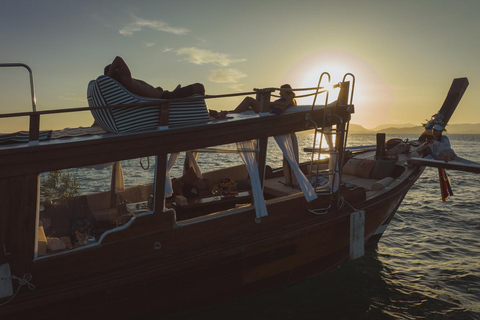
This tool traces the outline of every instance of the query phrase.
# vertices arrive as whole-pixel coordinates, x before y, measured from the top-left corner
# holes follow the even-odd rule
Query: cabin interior
[[[98,244],[105,233],[128,227],[130,221],[139,215],[151,213],[154,193],[153,173],[151,183],[125,187],[122,166],[117,162],[100,169],[108,173],[110,185],[109,190],[93,193],[76,195],[64,200],[42,196],[38,219],[37,258],[66,253]],[[198,176],[195,171],[199,164],[191,165],[186,154],[181,173],[171,177],[172,194],[167,194],[165,207],[175,209],[177,224],[188,223],[201,223],[203,218],[208,219],[220,214],[240,212],[244,206],[252,206],[252,189],[249,173],[245,164],[228,165],[212,171],[203,172]],[[378,160],[375,150],[371,149],[358,152],[354,154],[349,153],[344,162],[340,186],[340,194],[351,203],[358,203],[387,190],[400,180],[405,168],[401,163],[402,155],[409,151],[410,145],[399,141],[397,145],[390,148],[389,154]],[[263,186],[263,195],[266,202],[302,195],[302,191],[297,184],[293,174],[288,166],[273,169],[267,164]],[[313,179],[319,170],[318,181],[328,185],[328,175],[321,175],[329,169],[329,157],[300,164],[300,169],[309,179]],[[326,192],[322,197],[322,186],[318,185],[318,198],[330,199],[330,193]],[[50,173],[44,173],[42,177],[42,189],[45,185]],[[64,170],[55,174],[67,176],[69,171]],[[138,164],[136,169],[142,171],[143,164]],[[329,187],[323,187],[328,191]]]

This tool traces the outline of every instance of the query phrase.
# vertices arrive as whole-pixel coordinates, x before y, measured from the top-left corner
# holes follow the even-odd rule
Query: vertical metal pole
[[[31,96],[32,104],[32,108],[33,112],[36,112],[36,99],[35,90],[34,86],[33,73],[31,69],[28,65],[21,63],[2,63],[1,65],[0,63],[0,67],[22,67],[26,68],[29,73],[30,82]]]

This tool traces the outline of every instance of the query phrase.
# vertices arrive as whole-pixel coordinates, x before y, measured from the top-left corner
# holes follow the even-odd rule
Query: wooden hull
[[[274,199],[267,203],[269,215],[256,224],[254,211],[251,206],[239,212],[228,211],[176,223],[175,212],[171,210],[158,214],[151,214],[137,218],[129,228],[112,233],[105,237],[100,246],[34,261],[27,269],[33,276],[32,282],[37,288],[33,291],[23,288],[13,301],[0,309],[1,319],[55,319],[95,317],[125,317],[149,312],[168,313],[189,307],[199,306],[298,282],[306,278],[325,273],[349,259],[350,245],[350,216],[353,211],[348,205],[322,216],[315,215],[308,211],[303,195]],[[357,209],[365,210],[365,241],[375,237],[376,230],[390,221],[405,195],[423,170],[417,169],[410,173],[409,177],[387,195],[354,204]]]

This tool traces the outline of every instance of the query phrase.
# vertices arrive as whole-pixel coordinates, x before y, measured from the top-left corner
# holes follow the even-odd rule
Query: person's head
[[[437,124],[433,126],[432,131],[434,139],[439,140],[441,138],[442,134],[442,130],[443,130],[442,126]]]
[[[281,86],[280,95],[283,98],[291,98],[293,101],[296,106],[295,96],[296,96],[294,91],[293,91],[291,86],[289,84],[285,84]]]

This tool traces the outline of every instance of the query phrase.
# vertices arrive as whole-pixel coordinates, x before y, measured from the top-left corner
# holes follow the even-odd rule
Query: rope
[[[20,291],[21,287],[26,285],[31,291],[35,290],[36,286],[29,282],[32,280],[32,274],[28,273],[27,273],[22,277],[24,278],[19,278],[15,276],[11,276],[6,278],[1,278],[0,280],[8,279],[17,280],[18,280],[19,284],[19,285],[14,295],[7,301],[1,304],[0,303],[0,307],[4,306],[13,300],[18,293]]]
[[[147,159],[147,167],[145,168],[142,162],[142,158],[141,157],[139,161],[142,168],[142,169],[147,170],[148,170],[150,166],[150,161],[148,156]]]
[[[325,91],[329,91],[324,87],[308,87],[306,88],[295,88],[289,89],[287,90],[296,91],[310,91],[319,89],[323,89]],[[285,90],[286,88],[268,87],[266,88],[261,88],[263,89],[255,88],[254,87],[254,91],[266,90],[275,91],[279,91],[283,89]],[[335,85],[334,86],[335,88]]]

